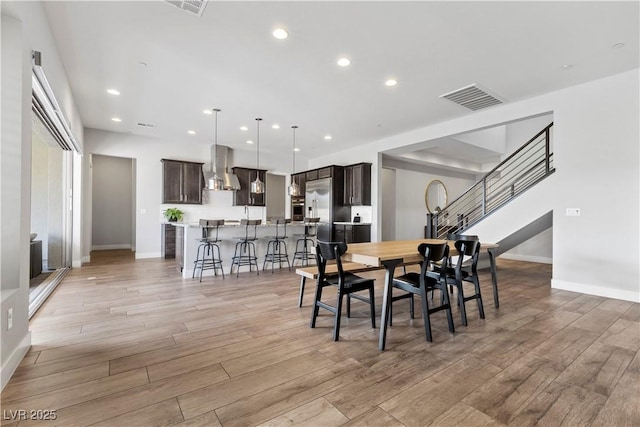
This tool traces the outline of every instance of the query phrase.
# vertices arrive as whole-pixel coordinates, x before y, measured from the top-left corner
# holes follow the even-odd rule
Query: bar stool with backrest
[[[218,244],[221,240],[219,238],[219,227],[224,225],[224,220],[212,220],[200,219],[199,224],[202,229],[202,237],[198,239],[201,243],[198,247],[192,277],[195,278],[196,270],[200,270],[199,278],[201,283],[203,270],[213,269],[216,276],[218,268],[222,272],[223,280],[225,278],[222,263],[220,248]]]
[[[314,238],[317,236],[317,228],[320,218],[318,217],[311,218],[311,217],[304,218],[305,230],[304,234],[297,234],[293,237],[297,237],[296,246],[292,263],[294,266],[296,259],[301,260],[302,266],[309,265],[309,259],[315,259],[314,254],[309,250],[315,246]]]
[[[432,262],[440,262],[446,264],[449,254],[449,248],[447,243],[431,244],[423,243],[418,246],[418,251],[422,257],[421,272],[410,272],[393,279],[393,283],[390,292],[389,324],[392,325],[392,302],[408,298],[410,302],[410,318],[414,319],[414,304],[413,295],[420,295],[424,322],[426,340],[432,343],[432,335],[430,315],[439,311],[446,310],[449,331],[454,333],[454,327],[451,307],[447,290],[446,274],[444,270],[438,272],[430,271]],[[427,293],[435,290],[441,290],[441,304],[436,307],[429,308]],[[406,292],[397,296],[393,296],[393,289],[398,289]]]
[[[255,220],[242,219],[240,225],[245,227],[245,236],[236,237],[232,238],[237,241],[230,271],[232,275],[234,265],[238,266],[236,277],[238,277],[241,266],[248,265],[251,273],[254,264],[259,275],[259,268],[257,262],[256,248],[254,243],[257,239],[257,225],[261,225],[261,219]]]
[[[374,279],[364,278],[351,273],[343,272],[341,257],[347,250],[347,245],[343,242],[318,242],[316,248],[316,260],[318,267],[318,276],[310,327],[315,328],[320,307],[334,313],[334,321],[333,340],[338,341],[339,337],[341,313],[344,295],[347,295],[347,317],[350,317],[350,301],[351,297],[370,304],[371,327],[375,329],[375,312]],[[330,286],[337,287],[337,301],[336,306],[332,306],[322,301],[322,292],[324,288]],[[337,274],[325,274],[327,262],[335,261],[337,268]],[[366,290],[370,293],[368,298],[354,293]]]
[[[477,268],[481,244],[477,236],[464,236],[458,235],[455,244],[457,255],[453,262],[445,267],[437,266],[435,270],[444,270],[446,274],[448,284],[456,287],[458,291],[458,305],[461,313],[462,325],[467,326],[467,318],[465,304],[468,301],[475,299],[477,302],[480,319],[484,319],[485,317]],[[475,294],[470,296],[464,296],[464,282],[473,283]]]
[[[277,218],[272,220],[272,224],[275,220],[276,231],[275,236],[267,236],[268,241],[266,254],[264,259],[263,270],[266,268],[266,263],[271,263],[271,271],[274,272],[274,264],[278,263],[280,268],[282,268],[282,263],[286,262],[288,266],[289,270],[291,270],[291,265],[289,261],[286,243],[287,236],[286,231],[287,224],[291,223],[291,219]]]

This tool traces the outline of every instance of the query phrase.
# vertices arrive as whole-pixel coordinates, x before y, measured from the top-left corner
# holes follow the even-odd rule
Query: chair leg
[[[441,304],[446,304],[446,310],[445,308],[449,330],[452,333],[456,332],[455,331],[453,320],[452,311],[449,296],[447,291],[446,290],[446,286],[445,284],[441,290],[442,297],[442,301]]]
[[[415,309],[414,300],[414,296],[412,293],[409,299],[410,313],[410,318],[413,319],[415,318]]]
[[[337,304],[334,323],[333,340],[338,342],[339,338],[339,334],[341,317],[341,313],[343,301],[344,294],[340,293],[338,295]]]
[[[456,285],[458,289],[458,303],[461,315],[462,322],[463,326],[467,326],[468,325],[464,298],[463,287],[462,283]]]
[[[388,296],[388,302],[389,300],[388,309],[388,318],[387,322],[388,326],[392,327],[393,309],[393,287],[392,285],[389,289]]]
[[[320,306],[318,305],[318,301],[321,301],[322,290],[323,286],[317,286],[316,289],[315,296],[313,304],[313,308],[310,325],[310,328],[315,328],[316,324],[316,320],[318,315]]]
[[[303,297],[304,293],[305,285],[306,278],[303,276],[301,276],[300,286],[299,295],[298,307],[301,307],[302,305]]]
[[[369,296],[370,304],[371,318],[372,328],[375,328],[375,303],[374,290],[373,286],[369,288]]]
[[[426,289],[423,286],[421,289],[421,302],[423,315],[426,340],[429,342],[433,342],[430,320],[428,304],[428,298]]]
[[[350,318],[351,310],[351,295],[349,294],[347,294],[347,302],[346,306],[347,318]]]
[[[481,293],[480,286],[478,278],[474,275],[473,280],[475,288],[477,304],[478,304],[479,315],[481,319],[484,319],[485,317],[482,298]]]

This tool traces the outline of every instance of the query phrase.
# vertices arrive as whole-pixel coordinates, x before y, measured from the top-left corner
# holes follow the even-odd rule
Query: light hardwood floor
[[[56,421],[40,421],[43,425],[154,426],[167,425],[202,426],[274,426],[300,424],[310,426],[480,426],[499,425],[522,426],[640,426],[640,304],[550,289],[550,265],[498,260],[501,309],[494,309],[488,270],[482,273],[486,320],[479,319],[474,302],[468,303],[469,327],[461,326],[457,307],[454,311],[456,334],[448,333],[444,313],[433,314],[434,343],[425,342],[422,319],[409,320],[407,301],[394,304],[394,325],[389,331],[386,352],[377,351],[378,329],[370,329],[367,305],[354,301],[352,319],[344,318],[339,343],[331,340],[332,318],[323,310],[316,329],[309,329],[313,285],[308,287],[303,308],[297,308],[298,276],[286,270],[203,280],[181,280],[171,260],[134,260],[129,251],[93,252],[92,263],[72,271],[31,321],[33,346],[2,394],[3,426],[37,424],[34,420],[11,421],[11,410],[56,410]],[[376,278],[378,322],[383,273],[365,273]]]

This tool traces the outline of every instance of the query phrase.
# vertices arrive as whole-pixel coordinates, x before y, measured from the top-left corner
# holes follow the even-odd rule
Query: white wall
[[[1,229],[0,272],[2,283],[0,327],[2,331],[0,356],[1,360],[1,387],[5,385],[30,345],[28,325],[29,249],[30,219],[31,147],[31,50],[41,51],[45,73],[78,142],[83,145],[82,122],[76,106],[45,15],[40,2],[21,2],[1,1],[0,6],[2,14],[1,60],[2,72],[2,124],[0,185],[2,189],[0,196],[0,225]],[[6,330],[7,309],[13,307],[14,318],[12,330]],[[81,237],[79,231],[74,234],[74,243],[79,242]],[[74,199],[74,207],[81,202],[79,192]],[[75,250],[72,256],[79,257],[79,250]],[[79,243],[73,247],[79,249]]]
[[[532,262],[551,264],[553,263],[552,255],[553,229],[549,228],[505,253],[500,254],[501,258]]]
[[[45,265],[48,258],[48,247],[49,193],[48,189],[49,173],[49,154],[50,146],[39,137],[37,133],[32,132],[32,160],[31,205],[31,224],[30,231],[37,234],[36,240],[42,240],[42,258]]]
[[[425,201],[425,191],[428,183],[434,179],[442,181],[446,188],[449,202],[454,200],[476,182],[472,180],[458,177],[447,176],[436,170],[429,170],[422,172],[397,168],[396,173],[395,199],[396,203],[396,222],[395,227],[397,240],[407,240],[423,238],[427,212]]]
[[[92,186],[92,246],[92,250],[111,249],[128,249],[132,248],[133,198],[133,178],[132,174],[133,166],[132,159],[119,157],[97,155],[93,155],[92,159],[93,175]]]
[[[369,159],[371,152],[381,152],[411,144],[551,112],[554,118],[554,160],[557,171],[547,183],[539,185],[547,191],[545,197],[535,199],[544,203],[544,213],[553,210],[553,287],[629,300],[640,301],[639,222],[640,215],[639,150],[639,69],[554,92],[519,102],[509,103],[445,122],[385,138],[358,149]],[[355,149],[320,158],[320,164],[331,163],[352,155]],[[569,207],[582,208],[582,217],[567,217],[564,212]],[[612,217],[620,227],[613,234],[610,228]],[[602,242],[611,242],[613,250],[602,250]],[[374,228],[380,228],[379,218],[374,218]],[[608,203],[595,195],[608,195]],[[531,212],[539,206],[524,206]],[[518,198],[527,201],[528,192]]]
[[[162,205],[162,158],[201,162],[205,163],[205,169],[209,169],[210,159],[210,145],[187,141],[172,141],[85,128],[85,153],[131,158],[135,159],[136,167],[135,228],[136,258],[160,257],[160,225],[163,220],[162,211],[171,205]],[[182,222],[196,222],[201,218],[238,219],[244,217],[244,208],[240,206],[232,206],[233,192],[207,192],[204,205],[178,205],[186,213]],[[83,212],[84,258],[89,259],[89,251],[93,244],[87,237],[91,234],[92,224],[91,200],[95,197],[90,190],[91,185],[87,184],[84,189],[83,197],[84,203]],[[290,168],[289,161],[276,153],[260,152],[260,167],[272,173],[288,173]],[[252,168],[256,166],[256,150],[249,148],[244,150],[234,149],[233,156],[233,165]],[[262,207],[250,207],[250,217],[266,220],[266,209]],[[90,165],[88,159],[84,160],[84,176],[89,184],[96,178],[90,178]]]

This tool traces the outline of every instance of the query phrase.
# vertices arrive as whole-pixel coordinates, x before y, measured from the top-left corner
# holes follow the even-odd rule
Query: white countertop
[[[334,225],[357,225],[355,226],[362,225],[371,225],[371,223],[369,222],[333,222]]]
[[[190,222],[186,223],[180,222],[163,222],[163,224],[168,224],[173,225],[177,227],[184,227],[201,228],[200,224],[197,222]],[[242,226],[240,221],[234,220],[225,221],[224,225],[219,227],[238,227]],[[309,224],[302,221],[293,221],[287,224],[287,226],[304,226]],[[256,226],[259,227],[271,227],[276,225],[276,223],[267,221]]]

